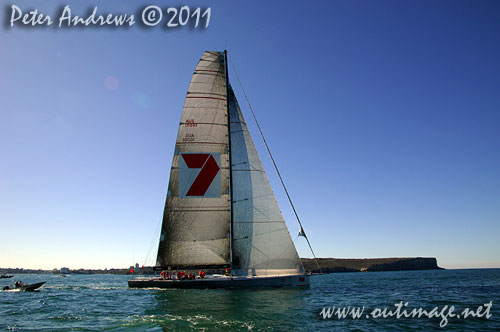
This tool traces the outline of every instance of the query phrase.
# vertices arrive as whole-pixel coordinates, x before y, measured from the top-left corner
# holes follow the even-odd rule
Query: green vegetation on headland
[[[389,271],[420,270],[429,270],[442,269],[437,264],[436,258],[427,258],[417,257],[415,258],[378,258],[356,259],[324,258],[318,258],[317,260],[322,273],[349,272]],[[301,258],[302,262],[306,271],[314,273],[318,273],[320,272],[314,260],[315,259]]]
[[[418,257],[414,258],[379,258],[357,259],[321,258],[317,259],[323,273],[348,272],[383,271],[423,270],[428,270],[441,269],[437,264],[436,258],[427,258]],[[153,274],[153,267],[135,268],[130,267],[122,269],[84,269],[70,270],[70,274],[99,274],[122,275],[131,274],[131,269],[133,269],[135,274]],[[5,274],[58,274],[62,272],[57,269],[50,270],[34,269],[12,268],[0,268],[0,273]],[[313,259],[307,258],[301,258],[306,272],[319,273],[317,266]]]

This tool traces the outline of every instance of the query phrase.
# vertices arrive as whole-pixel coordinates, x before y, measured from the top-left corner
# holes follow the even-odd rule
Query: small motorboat
[[[18,287],[20,290],[27,291],[33,291],[41,287],[46,282],[38,282],[40,283],[28,284],[22,284]]]
[[[14,290],[19,291],[33,291],[41,287],[46,282],[42,282],[30,284],[25,284],[19,281],[16,281],[15,286],[12,288],[8,286],[3,287],[3,290],[6,291]]]
[[[14,275],[9,275],[4,274],[0,275],[0,279],[5,279],[14,277],[12,276]]]

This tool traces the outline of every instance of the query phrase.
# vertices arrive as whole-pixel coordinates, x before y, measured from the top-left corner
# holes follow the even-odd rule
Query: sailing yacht
[[[194,72],[186,97],[179,127],[171,169],[155,269],[171,272],[182,270],[226,270],[226,274],[214,275],[188,280],[174,280],[157,277],[140,277],[128,281],[129,287],[196,288],[309,286],[309,276],[305,272],[274,195],[228,78],[227,52],[207,52],[202,56]]]

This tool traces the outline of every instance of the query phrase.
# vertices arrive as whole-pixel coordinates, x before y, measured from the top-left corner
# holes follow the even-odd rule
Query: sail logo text
[[[221,197],[220,161],[220,153],[181,153],[179,160],[179,197]]]

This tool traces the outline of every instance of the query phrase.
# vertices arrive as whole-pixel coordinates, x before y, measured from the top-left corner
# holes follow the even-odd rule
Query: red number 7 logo
[[[186,196],[204,196],[214,179],[218,173],[220,168],[214,158],[211,154],[206,153],[204,154],[181,154],[188,168],[201,168],[201,170],[186,194]]]

